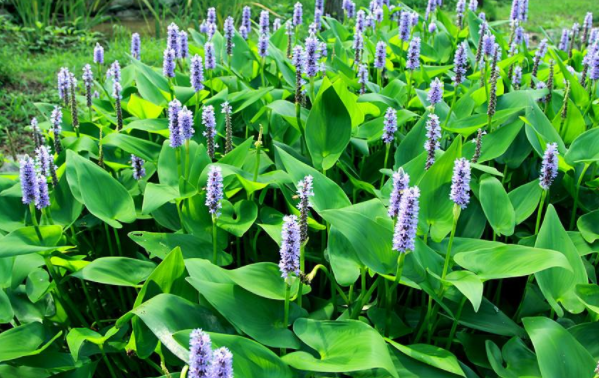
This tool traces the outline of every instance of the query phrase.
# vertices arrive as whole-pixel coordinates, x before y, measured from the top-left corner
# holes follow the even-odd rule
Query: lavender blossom
[[[589,78],[592,80],[599,80],[599,47],[597,46],[596,46],[593,54],[590,60],[589,68]]]
[[[399,33],[399,38],[403,41],[405,42],[409,40],[411,31],[411,13],[408,11],[402,11],[400,16]]]
[[[210,7],[207,11],[207,20],[209,24],[216,24],[216,10],[214,7]]]
[[[529,1],[527,0],[520,0],[519,15],[519,20],[522,21],[527,21],[528,19],[528,5]]]
[[[38,210],[41,210],[49,206],[50,206],[50,202],[48,186],[47,178],[41,174],[37,174],[36,179],[38,189],[36,194],[35,201],[35,205]]]
[[[482,138],[486,133],[486,132],[479,128],[477,132],[477,134],[476,138],[471,141],[475,144],[475,151],[472,158],[472,163],[477,163],[481,155],[482,145]]]
[[[398,217],[400,209],[400,205],[403,194],[406,189],[408,189],[409,185],[410,178],[408,174],[404,172],[403,168],[399,168],[397,172],[394,172],[392,177],[393,181],[392,191],[390,196],[390,200],[388,212],[389,217],[393,219]]]
[[[285,279],[289,278],[291,274],[300,275],[300,228],[297,222],[297,217],[293,215],[283,217],[284,221],[281,234],[280,261],[279,265],[282,277]]]
[[[267,34],[270,32],[269,25],[270,24],[269,19],[269,12],[265,10],[264,10],[260,12],[259,22],[260,34]]]
[[[543,39],[540,43],[536,52],[535,53],[533,63],[532,76],[536,77],[541,60],[544,58],[547,52],[548,47],[547,43],[548,43],[547,39]]]
[[[281,19],[279,18],[275,18],[275,20],[273,22],[273,31],[275,32],[280,29],[281,25]]]
[[[389,144],[393,142],[395,134],[397,130],[397,114],[396,110],[389,106],[386,111],[383,124],[384,124],[383,130],[382,139],[384,143]]]
[[[216,63],[214,46],[213,43],[209,42],[204,45],[205,59],[205,68],[208,70],[212,70],[216,68]]]
[[[116,59],[111,65],[106,74],[107,78],[111,78],[115,82],[120,82],[121,80],[121,68],[119,63]]]
[[[249,35],[248,29],[243,25],[241,25],[239,29],[239,33],[244,40],[247,40]]]
[[[514,31],[514,43],[518,45],[520,45],[524,40],[524,30],[521,26],[517,26]]]
[[[207,141],[207,147],[208,153],[211,159],[214,158],[215,153],[215,149],[218,147],[215,143],[215,138],[217,134],[216,127],[216,123],[214,109],[213,105],[209,105],[204,107],[202,114],[202,122],[206,129],[203,134]]]
[[[242,13],[242,17],[241,26],[245,27],[247,33],[251,32],[251,8],[248,6],[244,6]]]
[[[441,137],[441,131],[439,119],[437,115],[433,114],[429,114],[429,119],[426,125],[427,132],[426,134],[427,140],[424,145],[424,147],[427,152],[427,158],[425,168],[427,170],[431,168],[435,161],[435,153],[440,147],[439,141]]]
[[[309,197],[314,196],[313,187],[313,177],[310,175],[304,177],[304,179],[298,182],[297,187],[297,194],[300,200],[297,207],[300,212],[299,226],[300,232],[300,242],[305,243],[308,238],[308,213],[310,206]]]
[[[470,199],[470,187],[471,173],[470,162],[464,158],[460,158],[455,161],[452,180],[450,199],[462,209],[465,209],[469,203]]]
[[[415,247],[415,239],[418,225],[419,205],[420,190],[417,186],[404,190],[399,207],[399,211],[393,237],[393,250],[402,253],[406,253],[409,251],[413,251]]]
[[[519,21],[520,19],[521,3],[520,5],[521,0],[513,0],[510,15],[510,20],[515,21]]]
[[[59,135],[62,129],[61,127],[62,121],[62,111],[59,106],[55,106],[51,114],[50,121],[52,125],[52,129],[54,140],[56,154],[60,154],[62,152],[62,148]]]
[[[298,45],[293,48],[292,63],[296,70],[296,80],[295,103],[300,105],[302,98],[302,84],[303,86],[302,72],[304,64],[304,52],[302,47]]]
[[[495,67],[491,74],[490,85],[490,89],[488,109],[487,114],[492,117],[496,113],[497,97],[497,84],[499,77],[499,67]]]
[[[558,157],[559,153],[557,149],[557,143],[548,143],[546,147],[542,161],[540,176],[540,180],[539,184],[544,190],[548,190],[557,176],[558,172]]]
[[[82,80],[83,80],[86,92],[86,105],[89,107],[93,106],[92,105],[92,91],[91,91],[93,83],[93,75],[91,67],[89,64],[86,64],[83,69],[83,71]]]
[[[519,89],[521,85],[522,75],[522,69],[520,66],[516,66],[514,69],[513,74],[511,79],[512,81],[512,85],[513,85],[515,89]]]
[[[480,12],[478,16],[478,18],[482,20],[482,21],[486,21],[486,13],[484,12]]]
[[[168,26],[167,31],[167,50],[171,49],[174,50],[175,56],[179,56],[178,48],[179,50],[179,27],[174,23],[172,23]]]
[[[193,122],[193,113],[189,110],[188,110],[186,106],[182,106],[184,107],[179,111],[178,116],[178,125],[180,130],[181,136],[184,140],[188,140],[192,137],[195,132]]]
[[[318,10],[323,11],[324,9],[324,0],[315,0],[315,10]]]
[[[233,38],[235,30],[234,25],[234,20],[233,18],[229,16],[225,21],[224,28],[224,36],[226,40],[226,51],[227,55],[231,56],[233,52]]]
[[[65,106],[68,105],[69,101],[68,97],[69,93],[70,81],[70,73],[68,68],[64,67],[59,70],[57,77],[57,83],[59,98],[64,100]]]
[[[177,58],[182,59],[186,59],[189,55],[189,51],[188,36],[187,32],[183,31],[180,31],[178,37],[178,49],[176,50],[177,56]]]
[[[583,24],[583,30],[581,40],[582,46],[586,45],[589,40],[589,34],[592,28],[593,22],[593,14],[590,12],[588,12],[585,17]]]
[[[472,12],[476,12],[476,11],[478,7],[478,1],[476,0],[470,0],[468,7]]]
[[[36,149],[41,147],[45,142],[40,129],[39,126],[37,119],[33,117],[30,124],[31,127],[34,140],[34,144],[36,148]]]
[[[435,22],[431,22],[428,26],[428,31],[430,34],[434,34],[436,32],[437,28],[437,26]]]
[[[373,16],[377,23],[381,23],[383,20],[383,9],[378,7],[374,9],[374,11]]]
[[[133,171],[133,177],[135,180],[139,180],[146,176],[146,172],[144,167],[145,161],[141,158],[137,156],[132,154],[131,156],[131,160],[132,164],[131,164]]]
[[[215,23],[208,23],[207,26],[207,33],[206,31],[208,41],[211,41],[216,32],[217,28]]]
[[[374,67],[378,69],[382,69],[385,67],[386,59],[386,50],[387,46],[385,42],[381,41],[379,41],[376,46],[375,59],[374,63]]]
[[[190,77],[191,83],[193,88],[196,93],[204,89],[204,85],[203,83],[204,79],[203,64],[201,56],[196,54],[191,58],[190,73]]]
[[[266,58],[264,57],[268,56],[269,36],[266,34],[261,34],[259,38],[258,45],[258,53],[261,58]]]
[[[568,52],[570,41],[570,31],[567,29],[563,29],[560,41],[558,47],[561,51]]]
[[[221,113],[225,115],[225,155],[233,150],[232,137],[233,132],[232,131],[232,122],[231,118],[232,108],[229,102],[225,101],[222,105],[222,109]]]
[[[465,12],[466,4],[465,0],[458,0],[457,4],[456,5],[456,23],[460,29],[463,27],[464,13]]]
[[[352,46],[355,52],[355,57],[354,59],[356,63],[361,61],[361,59],[363,48],[363,37],[362,33],[358,30],[356,29],[354,36],[353,44]]]
[[[29,205],[35,202],[39,192],[39,188],[35,170],[34,160],[27,155],[25,155],[20,161],[20,176],[22,195],[22,202],[27,205]]]
[[[303,7],[301,3],[300,2],[296,2],[294,6],[293,16],[292,21],[293,19],[293,25],[297,27],[298,26],[302,24],[303,20]]]
[[[77,78],[71,73],[69,73],[70,79],[69,77],[70,89],[70,106],[71,114],[72,126],[78,133],[79,123],[77,105],[76,96]]]
[[[483,36],[482,51],[483,55],[489,57],[494,55],[495,53],[495,49],[496,45],[495,41],[495,37],[492,33],[488,33]]]
[[[466,41],[459,44],[455,54],[454,61],[454,72],[455,70],[454,84],[457,86],[464,82],[467,71],[467,63],[468,65],[467,56],[467,46],[468,46]]]
[[[420,68],[420,47],[421,41],[419,37],[414,37],[410,42],[408,52],[406,65],[406,69],[413,71]]]
[[[168,48],[164,51],[163,66],[163,75],[168,78],[174,78],[175,76],[175,64],[176,52],[172,48]]]
[[[318,72],[318,61],[320,58],[320,52],[319,45],[318,41],[314,35],[310,35],[305,42],[305,57],[304,61],[305,65],[305,72],[308,77],[315,77]]]
[[[169,125],[170,141],[170,147],[175,148],[179,147],[183,144],[181,129],[178,116],[181,109],[181,104],[176,98],[169,103],[168,112]]]
[[[437,103],[440,103],[443,99],[443,83],[438,79],[440,78],[434,78],[436,79],[432,81],[430,85],[430,89],[427,95],[427,98],[430,103],[430,105],[434,107]]]
[[[212,345],[210,336],[200,329],[196,329],[191,332],[190,339],[189,370],[188,378],[209,378],[208,373],[210,364],[212,360],[212,351],[211,347]]]
[[[115,100],[115,109],[117,121],[117,126],[116,130],[119,131],[122,129],[123,125],[122,105],[121,102],[122,98],[121,91],[122,93],[122,88],[119,82],[115,81],[113,84],[113,91],[112,95]]]
[[[355,28],[356,30],[357,31],[362,32],[364,31],[366,26],[365,24],[366,14],[364,10],[360,10],[357,12]]]
[[[206,21],[207,20],[203,20],[199,27],[200,34],[201,33],[207,33],[208,31],[208,25]]]
[[[94,63],[99,64],[103,64],[104,62],[104,50],[102,46],[98,43],[96,43],[96,45],[94,49],[93,58]]]
[[[206,200],[205,204],[208,208],[210,213],[214,219],[220,216],[220,210],[222,206],[221,201],[223,198],[223,179],[221,169],[219,166],[212,166],[209,172],[208,177],[206,193]]]
[[[354,18],[356,11],[355,12],[356,7],[355,3],[353,1],[349,0],[345,0],[343,9],[345,10],[347,18],[349,19]]]
[[[536,89],[539,90],[547,89],[547,86],[545,82],[541,81],[539,81],[536,85]],[[548,96],[546,95],[542,97],[537,100],[542,103],[547,103],[548,101]]]
[[[358,73],[358,83],[361,84],[360,94],[365,94],[366,90],[366,85],[368,82],[368,69],[366,65],[362,64],[359,66]]]
[[[135,59],[140,60],[140,56],[141,42],[140,35],[137,33],[133,33],[131,37],[131,49],[130,47],[131,56]]]
[[[488,25],[486,21],[484,21],[480,24],[479,29],[479,39],[475,60],[477,63],[481,61],[483,55],[484,45],[484,37],[487,33],[488,29]]]
[[[218,348],[220,349],[215,350],[213,356],[214,356],[209,369],[209,377],[214,378],[233,378],[233,373],[232,360],[233,356],[229,350],[225,347]]]
[[[316,9],[314,13],[314,19],[313,23],[316,27],[316,31],[314,33],[317,31],[319,31],[321,28],[322,14],[322,10],[318,9]]]

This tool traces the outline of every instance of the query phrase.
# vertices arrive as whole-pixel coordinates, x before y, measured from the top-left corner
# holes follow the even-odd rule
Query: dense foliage
[[[599,181],[596,170],[599,157],[599,38],[590,13],[581,25],[565,30],[560,42],[530,40],[524,29],[528,15],[527,0],[515,0],[508,33],[501,33],[478,12],[476,1],[458,1],[455,13],[433,0],[421,16],[404,5],[375,0],[367,10],[345,0],[343,22],[324,15],[323,3],[317,0],[314,16],[298,4],[287,22],[248,6],[238,20],[226,18],[220,31],[212,9],[196,31],[169,26],[162,68],[144,64],[144,40],[133,34],[129,62],[108,62],[99,43],[81,73],[62,68],[56,75],[60,104],[36,103],[40,115],[30,123],[37,149],[21,159],[20,175],[0,176],[0,377],[9,377],[260,377],[593,377],[599,354],[599,289],[596,272],[599,232]]]

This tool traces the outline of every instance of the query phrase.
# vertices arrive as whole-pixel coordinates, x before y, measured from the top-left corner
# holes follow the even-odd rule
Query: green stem
[[[458,220],[460,215],[461,209],[457,204],[454,204],[453,213],[453,223],[447,250],[442,274],[441,279],[444,280],[447,274],[450,265],[451,255],[451,251],[457,227]]]
[[[212,221],[213,251],[213,264],[217,265],[218,252],[217,243],[217,228],[216,224],[217,218],[216,220],[216,215],[212,215]]]
[[[442,127],[443,130],[446,126],[447,126],[457,100],[457,99],[459,92],[459,85],[458,85],[455,90],[455,91],[450,108],[447,116]]]
[[[303,243],[300,247],[300,273],[303,275],[305,272],[305,246]],[[297,304],[301,309],[302,305],[303,289],[303,284],[300,279],[297,297]]]
[[[386,143],[386,148],[384,162],[383,169],[386,169],[388,161],[389,153],[390,153],[391,143]],[[380,188],[381,186],[381,190],[382,190],[384,183],[385,179],[385,175],[383,174],[382,173]]]
[[[107,356],[104,350],[103,345],[99,345],[102,355],[102,358],[108,369],[111,377],[113,378],[117,378],[117,376],[112,365],[107,357]]]
[[[261,61],[261,83],[262,87],[264,87],[266,86],[265,81],[265,73],[264,75],[265,69],[265,57],[263,57]]]
[[[190,143],[189,139],[186,139],[185,144],[185,177],[186,179],[189,178],[190,170]]]
[[[381,278],[382,277],[379,277],[368,290],[358,301],[358,305],[354,307],[351,313],[350,319],[357,319],[362,309],[371,296],[374,291],[378,286],[380,282]]]
[[[386,318],[385,323],[384,333],[386,337],[389,337],[390,328],[391,324],[391,310],[392,304],[393,294],[395,290],[399,284],[400,280],[403,270],[405,259],[407,253],[401,253],[400,251],[397,262],[397,267],[395,279],[390,289],[387,294]]]
[[[285,328],[287,328],[289,324],[289,314],[290,296],[291,286],[287,279],[286,278],[285,287],[285,293],[284,312],[284,316],[283,323]],[[285,355],[286,353],[286,348],[281,348],[281,355]]]
[[[461,301],[457,312],[454,318],[454,319],[447,342],[445,349],[449,350],[453,342],[453,340],[461,314],[467,298],[464,296]]]
[[[578,207],[579,199],[579,193],[581,184],[586,172],[590,166],[590,164],[586,163],[585,163],[582,171],[577,181],[576,190],[574,199],[574,203],[571,217],[569,226],[569,230],[573,230],[576,220],[576,215]]]
[[[543,191],[539,205],[535,228],[535,234],[534,232],[535,237],[538,234],[540,226],[541,218],[543,210],[545,200],[547,196],[547,190],[543,190]]]
[[[382,91],[382,69],[377,69],[377,85],[379,86],[379,90]]]

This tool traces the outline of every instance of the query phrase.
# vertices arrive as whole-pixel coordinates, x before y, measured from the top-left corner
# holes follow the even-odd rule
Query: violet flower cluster
[[[202,114],[202,123],[206,129],[203,134],[207,141],[207,147],[208,153],[211,159],[213,159],[215,154],[215,149],[219,147],[215,144],[215,138],[217,134],[216,127],[216,122],[214,108],[212,105],[209,105],[204,107]]]
[[[210,213],[214,219],[220,216],[220,209],[222,208],[223,190],[223,178],[221,168],[218,166],[212,166],[208,174],[206,193],[206,200],[205,204],[208,208]]]
[[[409,186],[410,178],[409,174],[404,172],[403,168],[399,168],[398,171],[393,173],[392,180],[393,183],[390,198],[388,213],[388,216],[393,219],[398,217],[399,213],[401,200],[404,192]]]
[[[424,147],[427,152],[427,158],[425,166],[426,171],[431,168],[435,161],[435,153],[440,147],[439,141],[441,137],[441,129],[439,119],[437,115],[433,114],[429,114],[429,118],[426,124],[426,128],[427,132],[426,135],[427,140],[424,145]]]
[[[310,197],[314,196],[313,187],[313,177],[310,175],[306,175],[304,179],[298,182],[297,187],[297,194],[300,200],[297,207],[300,212],[300,219],[299,223],[300,227],[300,239],[301,243],[307,242],[308,236],[308,213],[310,206],[309,196]]]
[[[131,160],[132,164],[131,164],[133,172],[133,177],[135,180],[139,180],[146,176],[146,171],[144,166],[145,162],[143,159],[137,156],[132,154],[131,156]]]
[[[465,209],[469,203],[470,199],[470,189],[471,171],[470,162],[464,158],[460,158],[455,161],[453,172],[452,182],[450,196],[451,200],[462,209]]]
[[[383,127],[383,133],[381,139],[385,144],[389,144],[393,142],[395,134],[397,130],[397,114],[396,110],[389,106],[386,111],[384,116]]]
[[[427,98],[430,103],[430,105],[434,107],[436,104],[440,103],[443,99],[443,84],[439,79],[438,77],[432,81],[430,85],[430,89],[427,95]]]
[[[540,174],[540,178],[539,184],[544,190],[548,190],[557,176],[558,172],[558,157],[559,153],[557,149],[557,143],[548,143],[543,156],[541,169]]]
[[[421,41],[419,37],[414,37],[410,42],[407,59],[406,66],[407,69],[413,71],[420,68],[420,53]]]
[[[193,88],[196,93],[204,89],[204,83],[203,85],[204,77],[203,64],[201,56],[196,54],[191,58],[190,73],[190,78],[191,84]]]
[[[300,232],[300,228],[295,215],[288,215],[283,218],[284,221],[281,233],[280,260],[279,265],[281,276],[285,279],[289,278],[291,274],[300,275],[300,247],[301,243]]]
[[[417,231],[419,211],[419,202],[420,192],[419,187],[415,186],[410,188],[405,189],[402,196],[399,207],[399,213],[397,218],[397,222],[395,226],[393,240],[393,250],[402,253],[407,253],[414,250],[415,246],[415,240]]]

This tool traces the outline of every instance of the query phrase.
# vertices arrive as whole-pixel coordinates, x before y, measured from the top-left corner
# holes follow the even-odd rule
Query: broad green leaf
[[[298,319],[294,324],[294,332],[302,341],[317,352],[318,358],[309,352],[299,351],[283,356],[283,361],[296,369],[315,372],[342,373],[371,370],[383,370],[392,377],[399,378],[384,340],[373,328],[363,322],[352,320],[322,321],[307,319]]]
[[[577,296],[588,309],[598,314],[599,314],[599,286],[595,284],[580,284],[576,286],[575,291]]]
[[[465,377],[465,375],[456,358],[453,354],[446,350],[432,345],[420,344],[404,345],[388,340],[389,343],[406,355],[421,362],[434,367],[460,376]]]
[[[12,321],[15,315],[9,298],[4,290],[5,289],[0,289],[0,324],[4,324],[8,323]]]
[[[570,333],[559,324],[550,319],[541,317],[534,317],[532,318],[524,318],[523,323],[526,330],[530,337],[536,352],[542,377],[547,378],[578,377],[586,377],[591,378],[596,365],[596,361],[592,357],[576,340]]]
[[[140,119],[155,119],[159,117],[162,112],[164,108],[156,105],[149,101],[145,100],[132,93],[127,104],[126,110],[134,116]]]
[[[116,146],[129,154],[133,154],[147,161],[157,161],[160,151],[160,146],[152,142],[125,134],[119,133],[112,133],[107,135],[103,138],[102,145]]]
[[[566,161],[571,165],[578,163],[586,163],[590,164],[599,160],[599,147],[597,141],[599,138],[599,128],[593,128],[581,134],[573,141],[564,157]]]
[[[67,164],[73,167],[73,175],[68,176],[68,180],[71,187],[76,186],[83,202],[88,210],[94,215],[115,228],[121,228],[122,226],[120,222],[129,223],[133,222],[136,218],[135,208],[132,197],[122,184],[113,178],[109,173],[90,161],[76,154],[71,151],[67,151]],[[98,188],[98,190],[92,190],[89,188]]]
[[[46,253],[57,249],[64,250],[71,248],[66,246],[60,246],[62,237],[63,229],[59,226],[40,226],[38,230],[40,234],[38,235],[36,231],[36,227],[23,227],[16,230],[1,238],[0,247],[0,257],[7,257],[37,253]],[[40,240],[39,235],[43,238]]]
[[[515,216],[516,224],[520,224],[533,214],[537,208],[542,194],[542,189],[539,184],[539,180],[534,180],[511,191],[508,195],[511,203],[515,211]]]
[[[155,268],[155,264],[151,262],[142,260],[123,257],[102,257],[96,259],[87,265],[82,269],[72,274],[72,276],[88,281],[109,285],[126,286],[130,286],[134,287],[147,278]]]
[[[483,294],[483,283],[480,278],[470,271],[454,271],[446,275],[445,280],[457,288],[471,302],[475,312],[477,312],[481,305]]]
[[[536,273],[535,276],[541,290],[551,306],[559,314],[563,314],[563,310],[557,303],[561,303],[566,310],[572,313],[581,313],[585,308],[575,295],[575,286],[578,284],[584,284],[588,283],[588,276],[582,261],[574,245],[562,225],[555,209],[553,205],[549,205],[547,210],[540,230],[535,243],[535,248],[542,248],[551,249],[560,253],[568,260],[571,269],[564,269],[560,267],[553,268],[545,271]]]
[[[221,215],[218,219],[217,223],[218,227],[222,228],[237,237],[242,237],[250,228],[252,226],[258,215],[258,207],[253,201],[243,200],[230,204],[232,203],[223,199],[222,204]]]
[[[46,339],[44,326],[38,322],[33,322],[16,327],[0,333],[0,361],[4,362],[27,356],[31,356],[39,354],[45,350],[49,346],[63,333],[59,332],[42,346]]]
[[[577,227],[585,240],[589,243],[594,243],[599,237],[599,210],[596,210],[583,215],[579,218],[577,222]]]
[[[351,124],[351,118],[345,106],[341,100],[334,87],[330,87],[318,95],[307,119],[305,128],[306,142],[315,166],[320,169],[327,170],[333,167],[349,143],[352,129]]]
[[[284,302],[276,301],[257,296],[234,284],[227,284],[213,283],[191,277],[187,279],[205,298],[213,306],[230,322],[243,332],[257,341],[267,346],[273,347],[298,349],[300,345],[298,340],[288,328],[288,324],[283,324],[284,314]],[[291,303],[289,318],[290,324],[305,311],[299,308],[295,303]]]
[[[463,326],[495,335],[526,337],[525,331],[508,316],[492,303],[483,297],[481,305],[477,312],[470,306],[464,306],[458,322]],[[455,313],[459,305],[452,302],[448,304],[451,310]],[[454,320],[448,316],[449,320]]]
[[[563,254],[553,250],[529,247],[518,245],[502,245],[497,247],[476,250],[471,252],[465,252],[457,253],[454,258],[457,264],[473,272],[482,279],[486,280],[525,276],[551,268],[556,267],[563,269],[571,269],[567,259],[563,255]]]
[[[484,176],[480,181],[479,197],[482,208],[490,224],[496,233],[502,235],[510,236],[514,233],[515,221],[515,214],[514,209],[506,192],[501,183],[497,178],[490,176]]]

